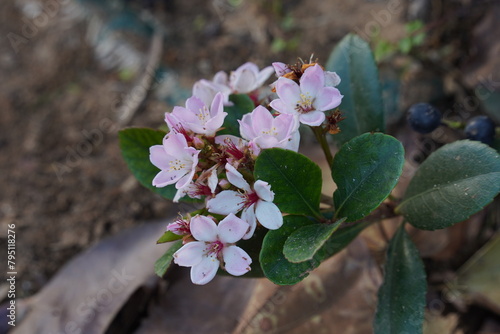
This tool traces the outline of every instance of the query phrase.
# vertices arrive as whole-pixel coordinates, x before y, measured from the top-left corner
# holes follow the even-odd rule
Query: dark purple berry
[[[495,134],[495,125],[493,121],[489,117],[485,116],[477,116],[470,119],[467,123],[465,129],[465,133],[467,138],[471,140],[480,141],[483,143],[490,145],[493,143]]]
[[[423,134],[432,132],[434,130],[441,124],[441,112],[431,105],[427,103],[418,103],[413,105],[409,108],[407,116],[407,120],[411,128],[416,131]]]

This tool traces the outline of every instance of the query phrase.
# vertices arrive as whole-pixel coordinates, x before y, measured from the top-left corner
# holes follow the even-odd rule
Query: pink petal
[[[291,72],[290,68],[284,63],[278,62],[273,62],[272,65],[275,71],[276,75],[276,76],[280,77],[286,74],[287,73]]]
[[[317,94],[324,86],[324,72],[320,65],[317,64],[313,66],[306,69],[304,73],[300,79],[300,88],[301,92],[314,98]]]
[[[202,261],[198,264],[192,267],[190,273],[191,279],[194,284],[201,285],[207,284],[209,282],[214,278],[219,268],[220,263],[218,259],[214,256],[210,256],[208,257],[204,257]]]
[[[203,255],[205,251],[206,247],[205,242],[192,241],[184,245],[180,249],[175,252],[173,256],[174,262],[180,266],[190,267],[199,264],[203,259]]]
[[[163,142],[164,149],[168,156],[169,155],[178,159],[183,157],[187,155],[185,150],[188,146],[187,142],[183,134],[179,133],[171,133],[167,134]]]
[[[283,223],[283,218],[281,213],[277,206],[273,203],[259,200],[256,205],[255,214],[256,212],[256,217],[260,224],[269,229],[273,230],[277,229],[281,227]]]
[[[197,215],[191,219],[190,226],[191,233],[195,239],[200,240],[198,241],[212,242],[217,240],[217,235],[218,229],[216,224],[213,219],[205,216]]]
[[[184,170],[185,175],[178,180],[175,185],[176,189],[182,189],[188,186],[191,182],[193,178],[194,174],[194,169],[190,171]]]
[[[256,138],[253,142],[259,147],[263,149],[278,147],[280,145],[279,141],[276,137],[269,135],[263,135],[265,136],[260,136]]]
[[[249,225],[246,234],[241,238],[245,240],[246,240],[252,237],[255,231],[256,227],[255,206],[253,203],[250,207],[243,209],[241,216],[242,221],[243,220]]]
[[[248,183],[243,177],[242,174],[237,171],[233,166],[228,163],[227,162],[225,166],[226,172],[226,176],[229,182],[235,186],[247,192],[251,191],[250,185]]]
[[[216,168],[213,168],[208,178],[208,185],[212,193],[212,195],[215,191],[218,183],[217,170]]]
[[[252,127],[255,135],[260,135],[263,131],[267,131],[271,128],[274,119],[269,110],[262,106],[258,106],[251,112],[252,123]]]
[[[240,121],[238,119],[240,134],[244,139],[249,140],[253,139],[256,135],[253,130],[252,123],[252,118],[251,114],[245,114]]]
[[[237,276],[241,276],[251,270],[250,265],[252,262],[252,260],[248,254],[244,250],[237,246],[232,245],[234,246],[224,247],[222,252],[226,271],[232,275]]]
[[[299,116],[299,118],[300,122],[306,125],[314,126],[318,126],[322,124],[325,119],[325,115],[323,112],[319,111],[313,111],[306,114],[303,114]]]
[[[274,199],[274,193],[271,189],[271,186],[266,182],[261,180],[257,180],[254,184],[254,189],[261,200],[272,202]]]
[[[207,208],[209,212],[217,214],[227,215],[231,213],[236,213],[240,211],[244,206],[245,200],[244,196],[238,192],[230,190],[226,190],[221,192],[207,202]]]
[[[176,171],[162,170],[156,175],[152,181],[152,185],[158,187],[164,187],[175,183],[187,172],[183,171]]]
[[[192,96],[186,100],[186,108],[195,114],[199,114],[200,112],[200,110],[206,109],[208,112],[208,105],[204,105],[206,104],[199,98],[195,96]]]
[[[255,89],[263,85],[266,80],[273,74],[274,70],[272,66],[268,66],[260,71],[257,76],[256,85]]]
[[[339,76],[338,76],[336,72],[326,71],[325,72],[325,86],[334,87],[340,84],[341,80]]]
[[[244,221],[231,213],[221,221],[219,223],[218,227],[218,232],[219,240],[225,243],[234,243],[242,239],[248,229],[248,224]]]
[[[291,108],[288,104],[285,104],[283,100],[279,99],[276,99],[270,102],[270,104],[271,108],[279,112],[279,113],[288,114],[293,114],[291,115],[297,114],[296,110]]]
[[[300,141],[300,132],[298,131],[294,133],[291,138],[288,142],[284,147],[286,149],[294,151],[294,152],[298,152]]]
[[[228,81],[228,77],[227,73],[223,71],[220,71],[216,73],[212,81],[217,84],[222,85],[227,85]]]
[[[257,81],[256,73],[249,69],[245,69],[237,73],[232,72],[236,74],[231,78],[233,79],[231,83],[233,89],[235,93],[244,94],[248,93],[252,91],[256,88],[256,79]]]
[[[339,90],[333,87],[324,87],[319,93],[316,97],[314,104],[315,109],[319,111],[324,111],[332,109],[340,105],[343,96],[341,95]]]
[[[169,162],[171,160],[169,160],[164,148],[162,145],[155,145],[150,147],[150,155],[149,157],[152,164],[160,169],[167,169],[170,167]]]
[[[301,90],[297,84],[292,80],[284,77],[280,77],[277,81],[276,86],[276,93],[286,106],[296,106],[297,102],[301,100]],[[291,113],[290,111],[286,113]]]

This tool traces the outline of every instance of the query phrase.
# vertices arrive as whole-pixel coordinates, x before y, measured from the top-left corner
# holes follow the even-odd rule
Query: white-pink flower
[[[227,73],[220,71],[214,76],[212,81],[204,79],[197,81],[193,86],[193,95],[202,100],[205,105],[211,105],[214,98],[217,93],[223,93],[223,101],[224,105],[233,105],[229,100],[229,96],[231,93],[231,89],[229,86],[229,81]]]
[[[217,165],[207,170],[203,171],[196,181],[191,182],[184,187],[180,189],[178,189],[173,199],[173,202],[176,203],[183,197],[187,195],[188,197],[193,198],[199,199],[203,196],[209,197],[213,195],[216,189],[218,182],[217,169]]]
[[[189,242],[182,247],[173,255],[175,263],[181,266],[191,267],[191,279],[194,284],[202,285],[211,281],[217,273],[221,261],[224,261],[224,269],[233,276],[241,276],[249,271],[252,261],[249,255],[242,249],[234,244],[240,240],[247,230],[248,224],[233,214],[230,214],[217,224],[209,217],[197,215],[191,219],[190,226],[191,234],[197,241]]]
[[[293,115],[287,114],[281,114],[274,118],[269,110],[261,106],[257,106],[252,112],[243,116],[242,120],[238,121],[240,125],[240,133],[242,137],[250,142],[249,146],[252,150],[253,154],[258,155],[261,149],[273,148],[275,147],[287,149],[297,152],[299,147],[300,135],[298,131],[299,123]]]
[[[160,187],[164,187],[168,185],[175,184],[177,189],[181,189],[192,181],[198,162],[198,156],[200,151],[188,146],[186,139],[183,134],[177,133],[170,133],[165,136],[162,145],[157,145],[150,147],[150,162],[161,170],[155,177],[152,182],[153,186]]]
[[[260,71],[256,64],[248,62],[239,67],[234,71],[231,72],[229,80],[229,86],[232,90],[233,93],[240,94],[245,94],[250,93],[257,89],[261,87],[266,80],[270,77],[274,70],[272,66],[269,66],[261,70]]]
[[[175,106],[171,113],[165,113],[165,120],[171,131],[178,133],[184,132],[184,130],[191,131],[197,134],[202,134],[208,136],[214,136],[216,132],[222,125],[227,114],[224,110],[223,101],[223,96],[221,93],[217,93],[214,98],[209,109],[205,103],[195,96],[190,97],[186,102],[186,107]]]
[[[306,69],[300,79],[300,85],[292,80],[281,76],[276,83],[276,92],[279,98],[270,102],[271,107],[281,113],[291,114],[298,118],[301,123],[312,126],[318,126],[322,124],[325,119],[324,111],[330,110],[341,104],[342,96],[338,89],[325,85],[325,74],[320,65],[317,64]]]
[[[274,197],[274,193],[268,183],[258,179],[254,184],[252,189],[248,183],[238,171],[230,164],[226,164],[226,176],[229,182],[236,187],[243,191],[225,190],[221,192],[207,202],[207,208],[209,212],[218,214],[227,215],[231,213],[235,214],[242,211],[241,218],[249,224],[249,228],[243,239],[249,239],[253,234],[255,230],[257,221],[266,228],[273,230],[280,228],[283,223],[283,217],[278,207],[273,203]]]

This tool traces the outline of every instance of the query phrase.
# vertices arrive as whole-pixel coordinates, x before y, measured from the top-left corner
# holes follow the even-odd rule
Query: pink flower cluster
[[[184,236],[184,246],[174,254],[174,260],[178,265],[191,267],[191,278],[194,284],[207,284],[221,267],[234,276],[244,275],[250,269],[251,259],[245,251],[235,245],[239,240],[251,238],[258,226],[272,230],[280,228],[283,223],[283,217],[277,205],[273,203],[275,195],[267,181],[254,179],[253,170],[255,160],[263,149],[280,148],[297,151],[299,147],[300,135],[298,130],[300,123],[317,126],[321,125],[325,119],[324,112],[339,105],[342,97],[336,88],[328,85],[330,75],[317,64],[305,70],[298,83],[285,77],[279,77],[275,85],[277,98],[271,102],[271,107],[278,111],[273,113],[262,105],[258,105],[258,90],[275,70],[278,76],[287,69],[275,64],[260,71],[255,64],[246,63],[230,74],[218,72],[212,81],[201,80],[194,85],[193,96],[186,100],[185,107],[176,106],[171,113],[166,113],[165,120],[170,131],[165,137],[162,144],[150,147],[150,162],[161,170],[151,183],[158,188],[174,184],[177,190],[174,203],[186,196],[192,198],[205,199],[206,214],[168,224],[167,230]],[[216,135],[223,127],[227,114],[223,107],[230,104],[229,94],[249,94],[258,106],[239,120],[240,137],[231,135]],[[218,222],[211,214],[225,216]]]

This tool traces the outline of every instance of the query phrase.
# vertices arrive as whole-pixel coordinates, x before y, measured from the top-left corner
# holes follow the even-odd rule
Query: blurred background
[[[474,115],[487,113],[498,123],[500,116],[500,2],[496,0],[293,0],[289,1],[271,0],[1,0],[0,8],[0,249],[7,249],[7,224],[14,224],[17,236],[17,298],[28,298],[40,291],[67,261],[105,237],[115,235],[131,227],[175,216],[180,209],[140,186],[128,170],[119,151],[117,130],[129,126],[157,128],[163,124],[164,113],[190,96],[192,84],[202,78],[211,79],[218,70],[229,72],[245,62],[252,61],[262,68],[276,61],[295,63],[298,57],[308,60],[311,54],[324,64],[335,44],[348,33],[354,32],[369,42],[374,51],[384,86],[387,118],[393,133],[404,129],[404,113],[413,102],[430,102],[439,107],[447,119],[464,121]],[[436,138],[418,138],[411,141],[419,153],[414,160],[415,166],[435,147],[450,139]],[[489,310],[472,325],[463,325],[464,333],[475,333],[498,317]],[[439,259],[448,264],[451,271],[464,261],[464,255],[454,262],[450,259],[457,254],[460,243],[453,249],[439,249]],[[0,300],[7,300],[8,286],[3,279],[0,285]],[[476,249],[481,245],[473,243],[469,248]],[[104,270],[95,266],[85,270]]]

